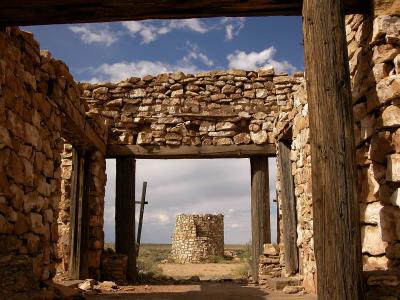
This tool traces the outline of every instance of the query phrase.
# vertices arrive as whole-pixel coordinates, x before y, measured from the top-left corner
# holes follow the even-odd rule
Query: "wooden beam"
[[[16,1],[0,1],[0,26],[55,24],[101,22],[153,19],[169,19],[192,18],[227,16],[231,17],[246,16],[268,16],[281,15],[290,16],[301,15],[302,0],[204,0],[191,1],[171,0],[156,1],[142,0],[59,0],[20,0]],[[363,13],[369,9],[369,1],[363,0],[344,0],[346,13]]]
[[[90,187],[90,160],[85,158],[85,153],[80,153],[73,147],[72,165],[73,169],[71,184],[71,210],[70,214],[71,218],[70,222],[71,230],[71,246],[69,271],[71,279],[83,279],[88,278],[89,273],[88,268],[89,231],[89,204],[88,206]]]
[[[104,155],[106,151],[106,145],[103,140],[92,127],[88,118],[82,116],[76,108],[72,104],[69,100],[62,97],[53,97],[54,100],[58,105],[62,113],[62,123],[63,137],[67,139],[69,143],[79,147],[88,151],[98,150]]]
[[[128,145],[108,145],[106,154],[107,158],[125,157],[134,157],[140,159],[196,159],[207,158],[205,159],[214,158],[248,158],[254,156],[268,156],[272,157],[276,155],[276,149],[274,144],[258,145],[252,144],[250,145],[211,146],[181,146],[177,147],[161,146],[150,146]]]
[[[263,252],[263,247],[264,243],[271,243],[270,214],[269,189],[268,157],[250,157],[251,171],[251,217],[252,239],[252,276],[255,281],[258,281],[258,265],[259,257]]]
[[[145,199],[146,197],[147,183],[145,180],[143,183],[142,189],[142,193],[141,197],[139,218],[138,223],[137,242],[137,251],[136,256],[138,257],[140,249],[141,238],[142,228],[143,221],[144,207],[146,203]]]
[[[305,0],[303,10],[303,23],[305,58],[305,70],[309,105],[312,165],[312,185],[314,228],[314,246],[317,268],[317,281],[318,299],[344,300],[349,299],[364,299],[363,292],[360,231],[359,207],[356,194],[356,186],[354,128],[350,84],[349,67],[345,29],[343,0],[322,1],[318,0]]]
[[[115,212],[115,244],[116,252],[127,255],[128,257],[128,262],[127,279],[132,282],[136,282],[136,257],[135,234],[135,159],[127,157],[128,158],[117,158],[116,163],[116,189]]]
[[[281,194],[282,219],[283,227],[283,237],[285,253],[285,269],[288,274],[296,274],[299,269],[297,241],[297,229],[296,206],[294,191],[294,184],[293,180],[290,156],[290,148],[282,142],[279,142],[279,162],[280,172]]]

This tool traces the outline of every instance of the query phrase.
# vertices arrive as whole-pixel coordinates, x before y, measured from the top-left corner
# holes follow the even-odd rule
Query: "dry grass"
[[[163,271],[161,262],[166,261],[173,264],[173,261],[170,256],[171,250],[171,244],[144,244],[140,246],[138,261],[138,269],[145,273],[152,276],[161,277],[168,274],[163,274]],[[248,263],[250,256],[250,244],[244,245],[225,245],[225,251],[230,251],[237,254],[237,258],[214,256],[210,257],[208,263],[223,264],[238,264],[237,267],[232,268],[232,271],[229,277],[235,278],[246,277],[249,269]],[[109,248],[114,250],[116,246],[112,243],[105,243],[105,249]],[[194,274],[187,274],[190,278]],[[204,277],[202,273],[199,277]],[[184,278],[186,274],[182,274]],[[225,278],[226,274],[224,274]]]

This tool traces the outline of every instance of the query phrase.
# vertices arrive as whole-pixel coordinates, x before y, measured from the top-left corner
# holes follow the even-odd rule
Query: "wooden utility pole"
[[[344,16],[343,1],[339,0],[322,1],[318,0],[303,0],[303,23],[305,58],[305,65],[310,121],[312,165],[312,185],[315,251],[318,275],[317,281],[318,299],[343,300],[347,299],[351,300],[364,299],[363,293],[360,232],[359,209],[356,194],[355,152],[353,116]]]
[[[128,265],[127,276],[130,281],[134,282],[136,279],[136,258],[135,235],[135,158],[116,158],[116,189],[115,212],[116,238],[115,246],[117,251],[115,252],[124,254],[128,256]]]
[[[297,216],[294,189],[294,184],[293,180],[290,156],[290,147],[280,140],[279,145],[279,159],[281,191],[281,203],[282,213],[283,233],[283,237],[285,253],[284,257],[285,259],[285,268],[287,273],[292,274],[296,274],[299,268],[297,240]]]
[[[268,158],[269,157],[250,157],[251,171],[251,216],[252,238],[252,276],[254,280],[258,281],[258,261],[259,257],[263,252],[263,247],[264,243],[271,243],[270,216],[269,189]]]

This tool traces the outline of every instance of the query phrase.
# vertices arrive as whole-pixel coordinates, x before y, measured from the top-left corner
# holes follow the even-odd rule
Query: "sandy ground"
[[[162,269],[164,275],[170,276],[177,279],[185,278],[189,278],[193,276],[198,276],[202,280],[216,279],[227,278],[240,278],[239,271],[240,270],[246,267],[246,263],[226,263],[228,264],[220,263],[208,263],[204,264],[161,264],[159,265]]]
[[[296,295],[285,295],[280,292],[270,292],[254,286],[246,286],[234,283],[225,282],[223,283],[204,283],[185,285],[152,285],[130,286],[123,287],[123,289],[112,293],[99,295],[87,295],[85,299],[92,300],[165,300],[289,300],[293,299],[304,300],[316,300],[315,296],[307,295],[300,296]]]

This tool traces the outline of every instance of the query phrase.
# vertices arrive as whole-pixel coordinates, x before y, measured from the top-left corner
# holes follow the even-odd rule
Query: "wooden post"
[[[342,300],[349,299],[364,299],[363,293],[359,210],[356,194],[355,151],[352,104],[343,7],[343,1],[339,0],[322,1],[318,0],[303,0],[303,23],[306,75],[310,120],[312,167],[312,184],[314,231],[314,247],[317,265],[318,299]]]
[[[143,182],[142,190],[140,211],[138,224],[137,243],[137,250],[136,257],[138,257],[140,248],[141,238],[142,227],[143,221],[144,207],[146,202],[145,200],[146,196],[147,182]]]
[[[136,279],[136,258],[135,235],[135,159],[131,158],[116,158],[116,189],[115,212],[116,239],[115,244],[117,254],[118,253],[124,254],[128,256],[128,267],[127,274],[128,280],[134,282]]]
[[[90,160],[85,156],[85,152],[80,153],[73,147],[72,164],[73,169],[71,183],[71,209],[70,213],[71,219],[70,223],[71,229],[71,246],[69,271],[71,279],[84,279],[89,276],[88,269],[89,230],[89,207],[90,177]]]
[[[252,275],[254,280],[258,281],[258,258],[263,252],[263,243],[271,243],[270,220],[269,186],[268,161],[268,157],[250,157],[251,171],[251,216],[252,238]]]
[[[279,162],[280,172],[281,194],[282,219],[283,227],[283,237],[285,253],[285,268],[287,273],[292,274],[296,274],[299,268],[297,241],[297,228],[296,205],[294,191],[294,187],[290,156],[290,148],[284,143],[280,141],[279,144]]]

